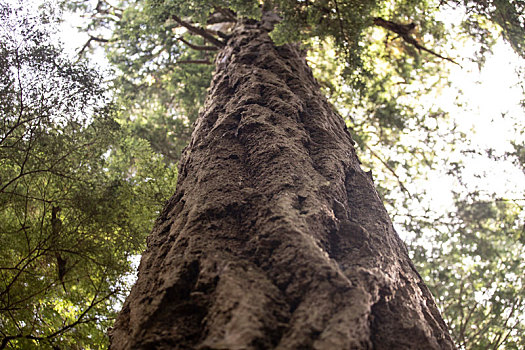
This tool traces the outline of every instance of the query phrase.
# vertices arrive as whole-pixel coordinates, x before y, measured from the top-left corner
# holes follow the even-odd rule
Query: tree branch
[[[98,295],[96,293],[90,304],[78,317],[77,320],[71,323],[48,335],[44,336],[35,336],[28,334],[19,334],[11,336],[4,336],[0,344],[0,349],[4,349],[8,344],[12,340],[22,338],[35,340],[39,341],[52,339],[53,338],[80,324],[88,323],[97,320],[93,318],[83,319],[90,310],[95,306],[100,303],[109,298],[113,295],[118,292],[118,288],[97,301],[96,299]]]
[[[171,17],[178,23],[189,31],[202,37],[208,41],[212,44],[220,48],[224,47],[225,43],[216,38],[212,35],[202,28],[196,27],[184,21],[178,17],[174,15]]]
[[[209,65],[214,64],[210,61],[205,59],[199,60],[200,59],[196,59],[194,60],[181,60],[176,62],[176,64],[202,64]]]
[[[17,68],[17,80],[19,88],[19,93],[20,109],[17,118],[17,120],[12,128],[5,133],[0,141],[0,145],[4,142],[15,129],[19,126],[25,122],[21,121],[23,114],[24,109],[23,88],[20,74],[21,68],[21,64],[19,55],[18,51],[18,47],[15,51],[15,59]]]
[[[216,11],[224,16],[224,18],[222,18],[222,22],[237,22],[237,20],[236,16],[231,10],[220,7],[215,7],[215,9]],[[213,17],[213,15],[212,15],[210,19],[214,18]],[[209,24],[213,23],[208,21]]]
[[[374,156],[395,176],[402,190],[406,193],[407,193],[410,198],[413,198],[411,194],[408,190],[404,185],[400,178],[397,174],[381,157],[368,146],[364,145],[371,153]]]
[[[217,51],[218,49],[219,48],[215,46],[197,45],[193,44],[181,37],[178,37],[177,39],[185,44],[189,47],[195,50],[202,51]]]
[[[97,37],[94,36],[89,34],[89,38],[79,51],[77,55],[79,59],[83,56],[84,52],[88,49],[91,44],[92,41],[104,43],[106,43],[110,41],[109,39]]]
[[[398,23],[386,20],[379,17],[373,18],[373,23],[378,26],[382,27],[399,35],[405,42],[414,46],[420,51],[422,50],[427,52],[437,57],[451,62],[461,67],[461,65],[456,62],[452,59],[441,55],[425,47],[419,43],[417,39],[412,36],[412,34],[416,26],[415,23],[403,24]]]
[[[340,13],[337,0],[334,0],[335,9],[337,14],[339,25],[340,28],[339,29],[343,38],[347,43],[350,42],[350,41],[347,36],[343,22],[343,20]],[[345,50],[347,55],[349,56],[348,47],[349,46],[344,45],[344,50]]]

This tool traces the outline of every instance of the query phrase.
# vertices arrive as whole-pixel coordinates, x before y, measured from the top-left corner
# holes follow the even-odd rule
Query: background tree
[[[175,172],[165,167],[162,157],[153,153],[147,143],[116,123],[117,109],[107,102],[100,74],[82,62],[73,64],[52,41],[51,36],[57,19],[52,7],[31,10],[29,2],[17,4],[0,4],[1,29],[0,38],[0,298],[1,348],[99,348],[107,345],[106,328],[112,324],[116,305],[127,292],[126,276],[131,270],[130,257],[142,250],[145,233],[175,182]]]

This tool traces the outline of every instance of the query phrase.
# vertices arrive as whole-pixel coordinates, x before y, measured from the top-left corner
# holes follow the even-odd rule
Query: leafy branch
[[[413,33],[416,27],[415,23],[405,24],[401,24],[378,17],[377,17],[373,19],[373,23],[378,26],[382,27],[399,35],[405,42],[414,46],[420,51],[422,50],[427,52],[437,57],[448,61],[460,66],[459,64],[452,59],[441,55],[425,47],[419,43],[417,39],[412,36]]]
[[[56,331],[44,336],[35,336],[31,334],[20,334],[9,336],[4,336],[0,343],[0,349],[4,349],[11,341],[22,338],[39,341],[48,341],[77,326],[81,324],[84,324],[96,321],[97,319],[96,317],[84,319],[85,317],[94,307],[108,299],[120,291],[116,288],[115,290],[101,298],[97,301],[98,294],[96,293],[91,301],[89,306],[79,315],[75,321],[64,326]]]

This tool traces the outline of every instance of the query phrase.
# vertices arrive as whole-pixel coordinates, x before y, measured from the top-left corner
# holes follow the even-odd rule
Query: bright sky
[[[512,150],[510,140],[521,140],[525,135],[521,134],[525,125],[525,113],[519,102],[525,98],[521,89],[519,77],[516,71],[520,66],[525,68],[525,61],[513,52],[509,45],[500,40],[494,48],[494,55],[488,58],[486,64],[480,72],[476,66],[472,64],[463,68],[453,65],[451,74],[452,88],[444,91],[437,104],[449,111],[458,124],[460,130],[464,132],[470,138],[473,148],[482,152],[487,149],[492,148],[496,150],[498,154]],[[477,185],[488,193],[493,191],[508,199],[525,198],[525,174],[508,162],[495,162],[487,157],[477,156],[466,164],[470,183]],[[441,186],[433,186],[435,190],[432,196],[433,200],[441,202],[444,206],[448,205],[450,196]],[[466,102],[466,105],[460,106],[455,105],[456,95],[456,87],[464,92],[461,100]],[[463,156],[458,154],[458,158]]]

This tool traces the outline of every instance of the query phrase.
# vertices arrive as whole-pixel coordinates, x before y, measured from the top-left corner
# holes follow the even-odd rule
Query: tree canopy
[[[19,348],[98,348],[107,342],[105,331],[111,325],[116,303],[126,294],[125,276],[132,271],[130,258],[143,250],[145,236],[163,202],[174,186],[176,171],[167,168],[161,156],[153,153],[149,144],[116,122],[119,111],[106,101],[101,74],[83,62],[75,63],[66,58],[50,38],[55,17],[49,8],[43,8],[39,15],[20,7],[1,4],[0,61],[1,78],[0,103],[0,298],[1,348],[8,346]]]
[[[17,8],[2,4],[1,76],[0,184],[1,314],[3,344],[21,348],[37,343],[52,346],[98,347],[105,342],[104,330],[111,324],[117,297],[126,291],[122,277],[130,271],[130,256],[141,252],[146,234],[162,203],[174,191],[175,166],[187,141],[211,80],[215,55],[224,45],[235,22],[242,18],[258,19],[264,10],[274,9],[280,18],[272,36],[276,43],[299,42],[308,54],[308,61],[324,92],[352,130],[365,168],[372,169],[379,190],[398,227],[410,237],[406,242],[418,268],[433,292],[458,346],[470,349],[519,348],[525,345],[524,264],[523,193],[517,200],[471,186],[463,175],[469,162],[446,158],[458,150],[514,164],[523,171],[525,162],[523,138],[514,140],[512,151],[498,152],[472,149],[465,134],[457,131],[453,116],[439,106],[419,103],[450,84],[448,73],[454,65],[483,64],[500,36],[525,59],[525,3],[521,1],[348,1],[344,0],[206,1],[90,1],[63,1],[62,8],[86,15],[87,19],[82,29],[89,37],[80,54],[89,58],[88,52],[102,44],[116,75],[108,86],[101,80],[100,73],[88,66],[85,58],[72,63],[48,37],[55,18],[49,7],[43,7],[37,17],[22,12],[27,3]],[[459,182],[453,205],[446,213],[433,210],[423,189],[411,186],[438,168]],[[448,14],[459,14],[459,22],[447,18]],[[111,90],[111,104],[103,91]],[[468,57],[462,46],[472,47]],[[523,120],[515,126],[523,130]]]

